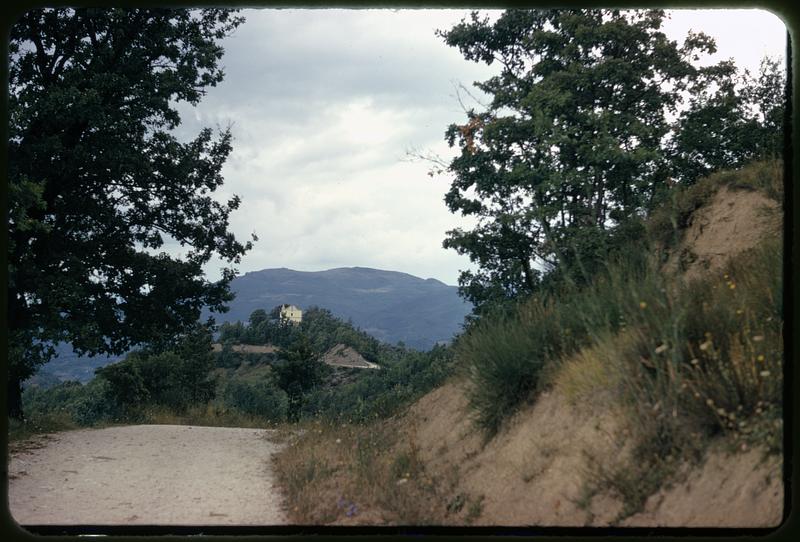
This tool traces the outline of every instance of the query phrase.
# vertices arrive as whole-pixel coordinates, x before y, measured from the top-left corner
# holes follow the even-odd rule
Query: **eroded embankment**
[[[601,526],[615,522],[623,507],[621,499],[613,494],[592,491],[593,461],[608,465],[624,462],[628,453],[624,430],[611,410],[587,411],[570,404],[558,388],[542,394],[535,403],[524,408],[513,417],[496,437],[486,444],[470,425],[465,396],[461,385],[451,382],[425,396],[405,416],[406,432],[415,434],[426,469],[430,472],[440,472],[458,465],[458,486],[452,491],[482,500],[482,511],[474,520],[474,524],[508,525]],[[711,444],[701,464],[683,466],[671,487],[661,489],[647,500],[644,510],[622,520],[619,524],[630,526],[655,526],[770,527],[780,524],[783,511],[782,465],[779,457],[764,455],[763,450],[750,450],[744,453],[730,453],[724,439]]]
[[[548,382],[503,423],[498,433],[487,441],[472,421],[465,381],[455,378],[419,399],[399,416],[364,427],[329,427],[318,425],[278,458],[278,469],[290,502],[290,518],[297,523],[490,525],[692,527],[774,527],[780,524],[784,512],[783,458],[738,437],[724,428],[696,438],[699,457],[671,456],[653,458],[653,470],[641,463],[641,436],[631,422],[631,404],[623,405],[614,381],[631,366],[613,362],[629,337],[621,333],[604,337],[606,345],[598,343],[552,365]],[[660,272],[690,280],[718,274],[724,291],[733,291],[736,286],[721,270],[731,258],[780,235],[782,220],[779,203],[755,189],[711,181],[685,196],[684,209],[691,209],[679,238],[664,244],[668,253]],[[747,357],[732,349],[729,362],[756,372],[750,383],[771,377],[759,349],[753,347]],[[763,345],[766,339],[748,327],[735,330],[739,339]],[[655,396],[633,408],[649,408],[654,414],[661,404]],[[779,372],[783,351],[765,352],[773,358]],[[758,173],[756,165],[738,176],[740,181]],[[694,430],[687,428],[681,436],[693,440]],[[701,351],[711,341],[697,345]],[[735,311],[737,317],[750,307]]]

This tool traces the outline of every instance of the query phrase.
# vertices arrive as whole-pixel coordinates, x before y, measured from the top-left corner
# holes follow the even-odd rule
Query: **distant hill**
[[[447,285],[435,279],[424,279],[405,273],[357,267],[314,272],[305,272],[282,268],[250,272],[231,281],[231,289],[236,295],[227,313],[213,315],[217,323],[246,321],[253,311],[260,308],[268,311],[276,305],[290,303],[305,309],[313,305],[330,310],[336,316],[355,325],[379,340],[392,344],[402,341],[407,346],[422,350],[429,349],[440,341],[448,341],[459,331],[465,316],[471,311],[471,305],[458,296],[456,287]],[[93,378],[95,368],[111,363],[120,357],[99,356],[92,358],[76,355],[68,345],[59,345],[57,358],[41,368],[41,373],[49,373],[61,380],[77,380],[85,382]],[[210,314],[204,312],[203,320]]]
[[[85,356],[80,356],[74,352],[69,344],[61,343],[56,346],[56,357],[45,365],[30,379],[26,382],[25,386],[38,385],[46,387],[52,384],[54,378],[60,381],[74,380],[86,383],[93,378],[95,369],[107,365],[124,357],[125,356],[113,356],[101,355],[93,357]]]
[[[347,320],[379,340],[393,344],[401,341],[410,347],[424,350],[430,348],[440,341],[448,341],[460,330],[465,316],[471,311],[471,305],[458,297],[456,286],[449,286],[435,279],[424,279],[405,273],[360,267],[353,267],[314,272],[305,272],[282,268],[250,272],[231,281],[231,289],[236,295],[228,313],[213,315],[217,322],[246,321],[253,311],[260,308],[268,311],[276,305],[290,303],[305,309],[311,306],[318,306],[329,310],[337,317]]]

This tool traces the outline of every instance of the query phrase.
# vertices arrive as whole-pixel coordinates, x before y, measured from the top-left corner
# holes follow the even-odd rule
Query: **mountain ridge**
[[[471,310],[471,305],[458,297],[457,288],[432,278],[425,279],[403,272],[355,266],[316,271],[303,271],[282,267],[247,272],[231,281],[231,290],[237,297],[229,304],[230,312],[212,315],[218,323],[239,321],[245,321],[253,311],[260,308],[266,310],[283,303],[292,303],[303,309],[316,306],[330,310],[335,316],[347,320],[384,342],[395,343],[401,341],[408,346],[420,349],[428,349],[438,342],[450,340],[461,328],[464,318]]]

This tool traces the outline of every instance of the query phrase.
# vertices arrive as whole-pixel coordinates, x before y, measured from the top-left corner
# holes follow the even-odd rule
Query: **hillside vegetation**
[[[33,433],[112,424],[139,423],[165,423],[249,427],[270,427],[312,419],[359,421],[383,419],[440,383],[450,372],[452,361],[451,349],[441,346],[422,352],[382,343],[363,331],[335,317],[326,309],[310,308],[299,326],[270,319],[264,308],[254,311],[248,321],[222,325],[220,332],[221,351],[213,352],[210,332],[202,326],[160,349],[143,349],[128,354],[122,361],[97,369],[95,378],[84,384],[73,380],[44,386],[28,385],[22,395],[27,418],[24,423],[11,423],[10,439],[21,439]],[[378,370],[332,367],[323,362],[323,355],[335,346],[344,347],[379,365]],[[276,346],[276,351],[251,354],[236,351],[233,346],[241,343]]]
[[[449,523],[567,525],[776,525],[781,517],[782,387],[782,169],[779,162],[761,162],[738,171],[717,173],[686,189],[677,189],[647,223],[644,237],[619,251],[596,276],[583,285],[564,283],[554,294],[533,296],[510,311],[480,319],[454,346],[456,375],[386,424],[344,427],[313,425],[278,460],[294,520],[299,523]],[[361,513],[357,522],[345,507],[310,505],[320,495],[355,503]]]
[[[471,305],[459,297],[457,288],[433,279],[424,279],[400,272],[358,267],[306,272],[282,268],[249,272],[231,281],[231,290],[237,296],[230,302],[230,312],[214,316],[218,322],[245,321],[253,311],[283,303],[292,303],[305,310],[315,306],[323,307],[339,318],[347,320],[382,342],[393,344],[400,342],[415,349],[428,350],[441,341],[448,341],[460,330],[464,317],[471,311]]]

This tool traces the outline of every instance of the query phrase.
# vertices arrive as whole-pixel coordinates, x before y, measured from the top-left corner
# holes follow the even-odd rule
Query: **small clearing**
[[[379,366],[366,360],[361,354],[351,347],[341,344],[337,344],[322,355],[323,362],[331,366],[340,367],[366,369],[379,369]]]
[[[239,344],[231,345],[231,351],[236,353],[255,354],[266,354],[279,352],[276,346],[268,344],[263,345]],[[222,352],[223,348],[223,345],[219,343],[215,343],[211,345],[214,352]]]
[[[271,431],[258,429],[163,425],[138,425],[71,431],[38,437],[11,445],[9,471],[9,502],[12,517],[21,525],[275,525],[286,523],[279,492],[275,486],[271,463],[272,456],[281,446],[270,439]]]

